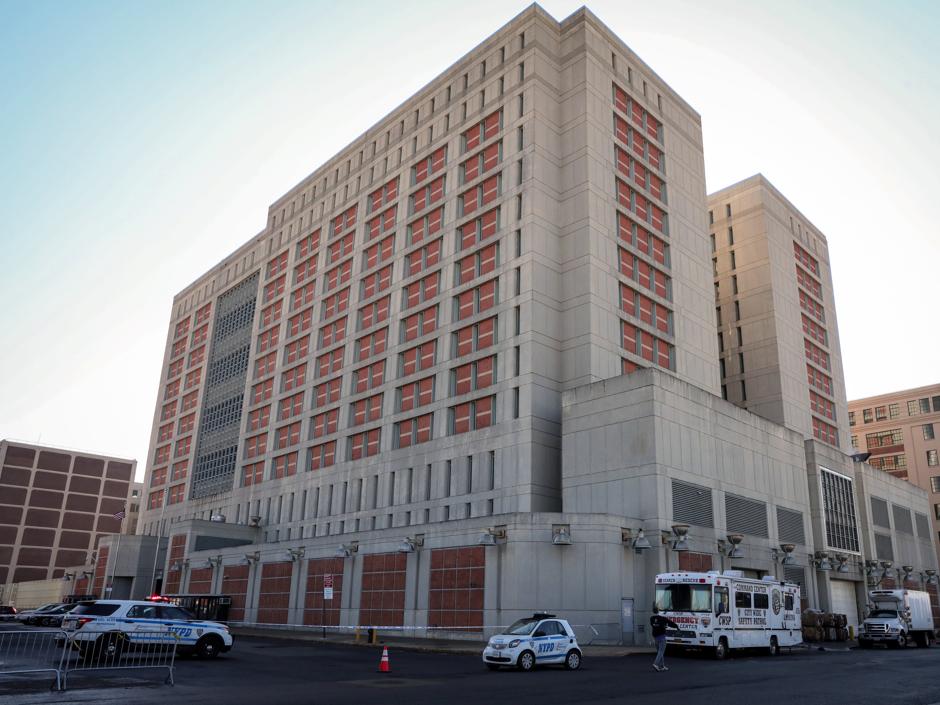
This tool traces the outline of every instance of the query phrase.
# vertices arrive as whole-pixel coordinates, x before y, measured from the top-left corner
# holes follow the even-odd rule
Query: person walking
[[[666,638],[665,633],[667,628],[679,629],[678,625],[666,617],[659,614],[658,608],[655,604],[652,609],[653,614],[650,619],[651,632],[657,647],[657,654],[652,667],[657,671],[664,671],[668,670],[664,662],[664,657],[666,645]]]

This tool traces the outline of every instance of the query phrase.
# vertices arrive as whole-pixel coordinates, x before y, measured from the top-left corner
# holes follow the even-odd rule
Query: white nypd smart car
[[[557,664],[564,665],[567,670],[575,670],[580,667],[582,656],[573,630],[566,620],[556,618],[553,614],[536,613],[529,617],[520,619],[513,623],[505,632],[491,637],[483,652],[482,660],[490,670],[495,670],[502,666],[514,666],[523,671],[530,671],[537,665]]]
[[[156,643],[176,643],[179,654],[195,654],[204,658],[214,658],[220,653],[229,651],[233,645],[233,639],[227,626],[221,623],[198,620],[185,610],[174,605],[159,602],[124,600],[100,600],[79,603],[63,620],[62,628],[68,635],[74,648],[83,654],[88,653],[115,660],[125,651]]]

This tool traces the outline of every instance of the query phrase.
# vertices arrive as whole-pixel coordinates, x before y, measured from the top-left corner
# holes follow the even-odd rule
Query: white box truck
[[[873,590],[868,593],[870,607],[869,612],[859,632],[859,647],[870,648],[873,644],[880,643],[890,646],[905,647],[911,642],[921,647],[929,646],[934,637],[934,626],[929,594],[925,592],[903,589]]]

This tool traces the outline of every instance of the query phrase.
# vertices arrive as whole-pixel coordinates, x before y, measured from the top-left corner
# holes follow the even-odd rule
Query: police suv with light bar
[[[767,648],[772,655],[778,655],[780,648],[801,643],[802,635],[800,620],[800,586],[782,582],[771,576],[758,579],[744,578],[739,570],[727,570],[722,573],[715,571],[704,573],[681,572],[660,574],[656,578],[656,592],[655,603],[661,614],[677,624],[679,628],[666,631],[667,645],[692,649],[711,649],[719,660],[725,658],[732,648]]]
[[[215,658],[219,653],[229,651],[233,645],[233,639],[227,626],[220,623],[197,620],[185,610],[176,606],[152,601],[110,600],[99,600],[80,603],[63,619],[62,628],[68,634],[76,650],[105,655],[109,658],[118,658],[122,650],[146,644],[161,643],[177,643],[177,653],[192,653],[205,658]]]

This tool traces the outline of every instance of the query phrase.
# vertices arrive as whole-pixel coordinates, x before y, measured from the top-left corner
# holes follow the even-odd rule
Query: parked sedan
[[[5,605],[0,605],[0,621],[14,621],[16,618],[17,612],[15,608],[11,606]]]
[[[35,623],[44,627],[61,627],[64,617],[76,607],[77,603],[64,604],[51,610],[47,611],[35,616]]]
[[[49,603],[31,610],[26,610],[19,612],[16,616],[16,620],[28,625],[37,624],[42,615],[55,609],[61,606],[63,603]]]

